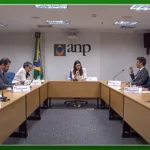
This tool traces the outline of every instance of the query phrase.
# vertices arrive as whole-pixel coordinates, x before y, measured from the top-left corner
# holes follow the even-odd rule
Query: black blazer
[[[8,80],[7,79],[6,73],[5,72],[3,73],[0,69],[0,89],[2,90],[7,88],[10,87],[12,88],[13,84],[9,84]]]
[[[142,86],[145,88],[148,88],[149,92],[150,90],[150,76],[146,84]]]
[[[134,85],[138,86],[142,86],[146,84],[149,78],[149,74],[147,69],[145,68],[143,68],[143,69],[136,74],[137,75],[131,74],[130,75],[132,79],[132,80],[131,84]]]

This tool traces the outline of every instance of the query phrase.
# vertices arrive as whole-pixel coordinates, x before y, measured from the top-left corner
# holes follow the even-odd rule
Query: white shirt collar
[[[4,72],[1,68],[1,72],[3,73]]]
[[[140,67],[140,71],[144,68],[143,66],[141,69]]]

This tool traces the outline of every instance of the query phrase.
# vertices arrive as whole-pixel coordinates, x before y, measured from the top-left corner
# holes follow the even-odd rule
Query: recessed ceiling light
[[[52,28],[52,25],[37,25],[39,29],[40,28]]]
[[[97,14],[92,14],[93,19],[94,18],[97,17]]]
[[[126,19],[131,19],[133,17],[131,16],[124,16],[121,18]]]
[[[120,28],[128,29],[132,29],[136,27],[134,26],[120,26]]]
[[[128,26],[134,26],[139,22],[135,21],[117,21],[116,20],[115,25]]]
[[[45,4],[43,5],[35,5],[36,8],[51,9],[67,9],[68,8],[67,5],[53,5],[55,4],[51,5],[47,5]]]
[[[57,21],[53,20],[46,20],[46,23],[49,24],[70,24],[70,21],[68,20],[55,20]]]
[[[150,5],[132,5],[134,6],[130,7],[130,10],[143,11],[145,11],[150,10]]]
[[[37,16],[33,16],[33,17],[30,18],[32,19],[39,19],[41,18]]]
[[[7,27],[9,25],[5,24],[0,23],[0,27]]]

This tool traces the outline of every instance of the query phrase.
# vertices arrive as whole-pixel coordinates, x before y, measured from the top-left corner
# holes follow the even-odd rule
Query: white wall
[[[81,38],[75,42],[72,42],[67,39],[67,37],[62,34],[58,34],[58,33],[54,35],[48,33],[45,37],[45,64],[47,67],[45,71],[46,79],[65,79],[65,75],[69,75],[69,73],[72,67],[75,60],[80,60],[82,64],[83,67],[87,68],[87,72],[88,76],[96,76],[100,77],[100,45],[99,43],[100,39],[99,34],[83,34],[79,37]],[[87,52],[87,56],[83,56],[82,53],[67,53],[66,56],[54,56],[54,44],[71,44],[69,43],[84,44],[90,44],[92,48],[92,49],[88,54]]]
[[[64,79],[66,74],[68,74],[69,71],[71,67],[72,67],[75,60],[78,59],[82,62],[83,66],[87,68],[87,75],[90,76],[96,76],[100,79],[111,79],[119,72],[123,69],[125,69],[125,71],[119,76],[115,79],[121,80],[125,80],[129,81],[130,79],[129,72],[128,74],[128,69],[131,65],[134,66],[136,72],[136,59],[138,56],[142,56],[147,57],[148,61],[150,56],[146,56],[146,51],[143,47],[143,35],[135,34],[127,34],[105,33],[91,33],[81,34],[79,40],[75,43],[82,44],[90,44],[92,48],[92,50],[86,55],[88,56],[83,56],[80,54],[70,53],[66,55],[68,56],[54,56],[54,44],[68,44],[69,40],[62,34],[58,34],[54,35],[54,34],[47,33],[45,37],[45,65],[49,67],[47,68],[46,69],[46,78],[49,79]],[[150,61],[147,66],[147,68],[150,68]]]
[[[82,33],[78,41],[74,42],[69,41],[65,35],[61,33],[51,34],[53,33],[46,33],[41,35],[41,42],[42,60],[43,68],[45,68],[45,79],[57,80],[61,79],[65,79],[65,75],[68,75],[70,70],[73,66],[74,60],[81,60],[83,67],[87,68],[87,76],[96,76],[100,79],[112,79],[117,73],[123,69],[126,71],[119,76],[115,79],[126,80],[130,80],[128,73],[128,69],[131,64],[136,68],[135,63],[136,65],[136,57],[141,56],[145,56],[148,62],[147,67],[150,71],[150,55],[146,56],[146,49],[143,48],[143,35],[135,34],[126,34],[104,33],[92,33]],[[35,44],[34,37],[34,33],[4,33],[0,35],[0,58],[7,57],[11,59],[12,63],[10,70],[12,70],[15,72],[20,68],[25,61],[33,61],[34,52]],[[84,44],[91,44],[92,49],[85,57],[80,53],[69,53],[65,56],[54,56],[54,44],[71,44],[69,43]]]
[[[25,61],[29,61],[33,62],[34,54],[35,44],[34,33],[0,33],[0,58],[6,57],[10,59],[12,63],[10,68],[10,72],[11,71],[17,72],[20,67],[22,67],[22,66]],[[42,33],[41,38],[41,48],[44,49],[45,49],[45,45],[44,40],[45,37]],[[45,57],[44,51],[42,51],[42,55],[43,59],[42,60],[44,66],[44,55]]]
[[[136,59],[137,57],[142,56],[146,57],[148,62],[147,67],[148,68],[150,69],[150,60],[149,58],[150,56],[146,56],[146,49],[143,48],[143,35],[141,34],[117,34],[113,33],[111,34],[107,33],[104,33],[100,34],[100,78],[103,79],[111,79],[118,73],[123,69],[125,69],[126,70],[115,79],[125,80],[129,81],[130,80],[129,71],[129,67],[132,66],[134,67],[136,73],[137,70],[136,65]]]

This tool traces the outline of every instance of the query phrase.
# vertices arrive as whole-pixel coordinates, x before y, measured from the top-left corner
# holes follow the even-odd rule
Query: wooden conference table
[[[106,107],[105,103],[109,104],[109,119],[111,120],[120,118],[119,117],[115,115],[118,114],[122,119],[123,117],[123,130],[122,137],[129,137],[136,136],[137,134],[133,132],[131,132],[131,128],[133,129],[140,135],[149,143],[150,143],[150,129],[149,131],[150,123],[150,103],[144,101],[150,100],[150,93],[134,94],[127,94],[123,92],[124,91],[117,88],[108,86],[107,83],[107,81],[100,81],[101,85],[101,92],[102,106],[100,107],[104,108]]]
[[[28,133],[27,132],[26,122],[27,118],[30,119],[36,120],[40,120],[40,104],[42,104],[47,98],[47,93],[48,87],[47,89],[48,81],[41,85],[43,86],[32,87],[31,91],[30,92],[26,92],[14,93],[10,91],[4,91],[4,96],[5,96],[10,99],[9,101],[5,102],[0,102],[0,143],[3,143],[9,136],[16,137],[27,137]],[[34,116],[28,117],[34,112],[35,112]],[[13,132],[18,128],[19,126],[19,131],[17,132]]]
[[[97,103],[97,106],[99,106],[99,99],[101,99],[100,108],[107,108],[106,104],[110,105],[109,106],[109,118],[110,120],[123,118],[123,132],[122,136],[124,137],[133,136],[137,135],[129,131],[131,127],[139,134],[150,144],[150,129],[149,131],[150,123],[150,103],[144,102],[146,100],[150,100],[150,94],[125,94],[122,90],[116,89],[118,88],[108,86],[106,81],[88,81],[90,82],[84,81],[80,82],[66,81],[47,81],[40,86],[32,87],[31,91],[29,92],[14,93],[9,91],[4,92],[5,96],[9,98],[11,101],[4,102],[0,102],[0,143],[3,143],[9,136],[16,137],[27,137],[28,134],[26,125],[27,123],[27,119],[40,120],[41,116],[40,115],[40,105],[46,102],[45,108],[51,108],[51,98],[55,99],[59,98],[79,98],[96,99]],[[18,128],[19,128],[19,132],[13,132]]]

